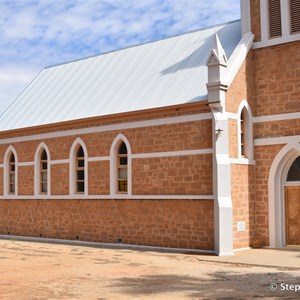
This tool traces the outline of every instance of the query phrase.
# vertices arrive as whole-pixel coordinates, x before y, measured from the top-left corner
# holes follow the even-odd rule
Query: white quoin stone
[[[228,87],[227,80],[227,57],[219,39],[217,33],[214,39],[213,46],[207,61],[208,73],[208,80],[207,84],[208,96],[208,102],[213,114],[213,145],[214,149],[213,160],[213,172],[214,194],[215,199],[214,204],[214,220],[215,250],[218,255],[233,255],[233,217],[231,193],[231,179],[229,152],[229,139],[228,120],[225,109],[226,93]]]

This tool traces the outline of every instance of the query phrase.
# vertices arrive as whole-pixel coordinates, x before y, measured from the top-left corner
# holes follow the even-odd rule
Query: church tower
[[[255,35],[254,48],[260,48],[296,41],[300,40],[300,0],[241,0],[242,35],[243,34],[251,31]]]

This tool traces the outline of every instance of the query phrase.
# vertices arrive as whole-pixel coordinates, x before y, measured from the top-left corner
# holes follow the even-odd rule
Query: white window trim
[[[118,195],[117,190],[117,183],[116,185],[117,179],[117,153],[119,144],[123,141],[125,144],[127,148],[128,156],[127,155],[128,161],[128,187],[127,196],[131,196],[132,194],[132,152],[130,144],[127,138],[122,134],[118,134],[115,138],[111,146],[110,151],[110,195],[114,196]]]
[[[50,160],[51,162],[50,156],[50,152],[47,146],[44,142],[40,143],[37,149],[35,154],[34,165],[34,193],[35,195],[44,194],[40,192],[40,157],[43,150],[45,150],[47,155],[47,191],[46,195],[50,195],[51,193],[51,189],[50,191],[51,185],[51,170],[50,165],[51,167]]]
[[[132,200],[188,200],[215,200],[215,195],[134,195],[128,196],[127,194],[107,195],[83,195],[77,194],[75,195],[20,195],[16,196],[14,195],[0,196],[0,199],[26,199],[30,200],[35,199],[63,200],[85,199],[92,200],[105,200],[109,199]]]
[[[18,158],[17,153],[15,149],[11,144],[7,149],[4,156],[4,167],[3,186],[3,192],[5,196],[17,196],[18,194]],[[13,195],[9,193],[9,159],[10,153],[13,153],[15,158],[15,192]]]
[[[73,143],[70,150],[70,154],[69,175],[69,194],[73,196],[78,195],[76,192],[75,181],[75,171],[76,151],[78,146],[82,146],[84,153],[84,158],[85,162],[84,167],[84,193],[81,194],[84,195],[88,195],[88,153],[87,148],[85,144],[81,138],[76,138],[76,139]]]
[[[247,101],[243,100],[240,104],[239,106],[237,116],[238,114],[238,158],[240,159],[244,159],[244,158],[248,159],[248,161],[252,163],[253,161],[253,119],[251,109]],[[246,111],[244,122],[245,122],[244,129],[245,127],[245,140],[246,142],[244,146],[245,148],[246,157],[243,157],[241,151],[241,115],[244,108]]]

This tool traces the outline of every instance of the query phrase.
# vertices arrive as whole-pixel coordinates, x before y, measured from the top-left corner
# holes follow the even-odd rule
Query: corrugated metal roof
[[[206,61],[211,49],[214,36],[217,32],[228,59],[241,39],[240,26],[240,20],[224,24],[149,43],[144,44],[88,58],[51,67],[45,68],[0,118],[0,131],[9,130],[91,117],[155,108],[200,101],[207,98],[207,72]]]

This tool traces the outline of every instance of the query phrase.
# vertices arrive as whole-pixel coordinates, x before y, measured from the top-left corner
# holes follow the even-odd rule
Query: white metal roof
[[[240,21],[232,22],[157,41],[135,46],[120,50],[84,59],[51,67],[45,68],[0,118],[0,131],[16,129],[90,117],[107,115],[187,103],[207,99],[207,71],[206,62],[212,46],[214,36],[217,32],[228,59],[241,39],[240,26]]]

